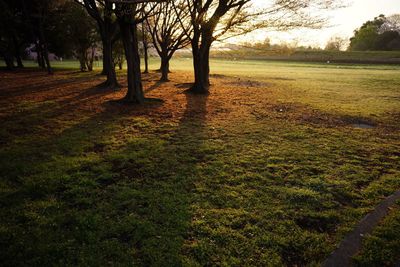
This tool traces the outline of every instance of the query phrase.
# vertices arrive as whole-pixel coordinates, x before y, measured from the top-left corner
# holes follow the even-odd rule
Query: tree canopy
[[[383,16],[385,15],[380,15],[372,20],[365,22],[359,29],[355,30],[354,35],[350,40],[350,50],[356,51],[360,51],[379,50],[383,51],[400,50],[400,22],[399,15],[395,15],[388,17]]]

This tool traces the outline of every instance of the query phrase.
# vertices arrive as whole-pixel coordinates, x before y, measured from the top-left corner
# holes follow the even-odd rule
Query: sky
[[[342,37],[348,39],[353,35],[353,31],[361,26],[365,22],[381,14],[388,16],[393,14],[400,13],[400,0],[344,0],[348,7],[332,11],[327,12],[327,16],[330,18],[329,27],[319,30],[300,29],[287,32],[273,32],[264,30],[255,32],[245,37],[239,38],[232,41],[234,42],[251,40],[254,41],[255,39],[261,41],[268,37],[271,39],[272,43],[289,42],[298,42],[299,45],[324,47],[327,42],[331,37],[336,36]],[[253,0],[256,5],[263,5],[261,4],[267,0]]]

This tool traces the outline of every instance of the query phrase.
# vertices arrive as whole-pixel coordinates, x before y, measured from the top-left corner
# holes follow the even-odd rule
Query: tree
[[[380,36],[377,40],[377,46],[385,47],[385,50],[400,50],[400,14],[395,14],[385,18],[384,22],[379,29]]]
[[[386,17],[382,25],[380,26],[379,33],[381,33],[389,31],[396,31],[400,33],[400,14],[395,14],[388,17]]]
[[[144,73],[146,74],[149,73],[148,61],[149,59],[148,52],[149,48],[148,33],[144,22],[141,23],[141,28],[142,32],[141,33],[143,48],[143,52],[145,67]]]
[[[400,40],[400,36],[399,32],[395,31],[386,31],[381,34],[378,35],[375,41],[374,48],[377,50],[389,51],[394,50],[400,50],[400,45],[399,47]]]
[[[99,33],[101,37],[103,49],[103,70],[102,74],[107,75],[107,80],[102,84],[109,88],[117,88],[119,87],[116,76],[115,69],[113,65],[112,47],[113,41],[116,41],[115,37],[117,34],[117,22],[113,13],[113,3],[108,0],[75,0],[76,3],[81,5],[86,8],[89,15],[94,18],[98,25]]]
[[[344,38],[338,37],[332,37],[327,43],[325,47],[325,50],[332,51],[339,51],[344,50],[346,45],[346,41]]]
[[[24,22],[24,18],[20,1],[6,1],[9,3],[3,8],[6,9],[2,11],[10,12],[9,15],[4,14],[8,21],[1,24],[8,28],[6,29],[10,34],[12,45],[13,54],[17,62],[17,67],[21,68],[24,67],[22,61],[22,55],[27,47],[30,43],[29,33],[26,28],[26,24]]]
[[[84,8],[71,2],[67,2],[60,11],[60,15],[54,24],[60,34],[56,35],[57,39],[62,40],[67,49],[73,50],[80,63],[81,72],[87,70],[92,71],[93,67],[94,54],[97,47],[97,43],[100,39],[96,28],[96,24],[92,18],[87,13]],[[65,43],[69,44],[71,45],[65,45]]]
[[[2,25],[0,32],[1,45],[0,52],[2,53],[8,67],[12,68],[14,64],[14,56],[16,59],[19,67],[23,67],[21,56],[28,44],[35,43],[36,47],[36,50],[40,56],[38,61],[41,67],[46,68],[49,74],[53,73],[48,55],[49,45],[46,36],[50,27],[49,20],[53,12],[58,6],[62,0],[46,1],[48,0],[36,0],[26,1],[22,0],[12,1],[0,0],[1,25]]]
[[[123,43],[121,39],[119,39],[114,43],[113,48],[113,63],[115,67],[117,66],[119,67],[119,71],[123,69],[124,59],[124,48]]]
[[[6,2],[2,0],[0,3],[0,22],[2,26],[0,29],[0,53],[4,60],[6,64],[7,70],[11,70],[15,67],[14,62],[13,52],[14,48],[12,43],[13,35],[14,35],[13,28],[13,16],[12,11],[10,7]]]
[[[136,3],[132,4],[128,2],[135,2],[135,1],[115,1],[115,12],[117,16],[117,20],[119,25],[124,48],[127,66],[128,89],[123,101],[129,103],[143,104],[145,99],[144,95],[141,77],[138,33],[138,24],[142,23],[150,13],[152,11],[146,9],[146,4]],[[136,2],[148,2],[146,1],[137,0]]]
[[[354,32],[354,36],[350,40],[350,49],[358,51],[375,50],[395,50],[400,49],[400,15],[394,15],[388,18],[387,19],[384,15],[380,15],[373,20],[365,22],[361,27]]]
[[[350,50],[358,51],[375,50],[376,48],[376,41],[378,37],[379,33],[378,34],[379,29],[385,21],[385,15],[381,15],[373,19],[375,20],[365,22],[360,28],[354,31],[354,36],[350,40]]]
[[[189,45],[191,40],[188,37],[191,31],[191,24],[187,23],[184,25],[179,22],[183,21],[187,22],[188,18],[188,14],[185,9],[179,8],[176,13],[172,2],[162,2],[164,3],[154,4],[154,16],[149,16],[146,20],[147,27],[152,39],[155,48],[161,59],[161,63],[160,70],[162,74],[160,81],[168,81],[168,75],[170,71],[169,66],[170,59],[171,59],[176,51]],[[175,5],[181,6],[182,3],[175,3]]]
[[[325,21],[322,17],[311,17],[309,10],[325,9],[337,7],[338,1],[302,0],[303,1],[281,0],[273,1],[271,6],[266,6],[261,11],[251,7],[251,0],[185,0],[182,6],[174,5],[176,12],[184,8],[189,15],[189,19],[193,29],[192,33],[187,33],[190,39],[192,50],[195,81],[190,91],[197,93],[208,93],[210,84],[209,79],[209,74],[210,70],[209,61],[210,50],[214,41],[223,38],[244,34],[263,27],[268,27],[278,29],[300,27],[321,27]],[[185,21],[180,20],[181,24],[185,26]]]
[[[60,5],[61,1],[34,0],[28,1],[29,5],[28,3],[30,13],[28,14],[29,22],[33,22],[35,34],[38,38],[38,45],[40,53],[44,60],[43,66],[45,66],[49,74],[53,73],[50,63],[49,54],[49,45],[46,36],[46,32],[51,25],[48,23],[51,15],[55,8],[56,8]],[[26,2],[23,3],[27,4]]]

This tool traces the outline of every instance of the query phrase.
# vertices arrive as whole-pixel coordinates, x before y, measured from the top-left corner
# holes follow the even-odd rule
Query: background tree
[[[0,53],[4,60],[6,64],[7,69],[11,70],[15,67],[14,62],[14,58],[13,54],[14,50],[13,42],[14,28],[14,23],[12,11],[9,5],[3,0],[0,0],[0,24],[2,25],[0,28]]]
[[[49,44],[47,38],[47,34],[52,27],[51,23],[49,23],[51,16],[62,1],[63,0],[46,1],[48,0],[36,0],[26,1],[22,0],[10,1],[0,0],[1,24],[0,36],[1,40],[0,49],[5,59],[7,66],[12,68],[14,63],[14,56],[17,60],[18,67],[23,67],[21,55],[28,45],[32,43],[36,44],[36,50],[38,54],[38,61],[40,66],[46,68],[49,74],[53,72],[50,65],[49,54]]]
[[[210,85],[209,78],[209,58],[211,46],[215,40],[226,38],[247,33],[259,28],[268,27],[278,29],[285,29],[297,27],[321,27],[325,21],[323,18],[316,16],[311,16],[309,10],[312,9],[314,15],[318,9],[324,9],[333,8],[338,6],[338,1],[301,0],[303,1],[282,0],[268,1],[263,9],[259,10],[252,8],[251,4],[251,0],[185,0],[183,6],[173,5],[177,13],[183,7],[189,15],[190,21],[193,28],[192,33],[188,34],[191,42],[195,78],[195,82],[190,91],[197,93],[207,93]],[[185,25],[185,23],[182,19],[180,24]]]
[[[378,35],[375,41],[374,46],[374,50],[390,51],[395,50],[400,50],[400,36],[399,32],[395,31],[387,31],[380,34]]]
[[[124,47],[123,43],[121,39],[119,39],[114,43],[113,48],[113,63],[115,67],[118,66],[119,70],[121,70],[123,69],[124,59]]]
[[[379,33],[381,33],[389,31],[396,31],[400,33],[400,14],[394,14],[384,19],[384,23],[380,26]]]
[[[176,51],[189,45],[191,40],[187,37],[191,34],[191,23],[180,24],[183,21],[187,22],[189,13],[183,8],[178,8],[175,13],[174,4],[171,2],[163,2],[157,4],[153,3],[154,7],[154,15],[149,17],[146,20],[147,27],[152,39],[153,44],[157,52],[161,59],[161,63],[160,70],[162,74],[160,81],[168,81],[168,73],[170,72],[169,63],[171,59]],[[175,5],[180,6],[183,4],[181,3],[175,3]],[[183,30],[182,27],[186,27]]]
[[[113,2],[106,0],[75,0],[75,2],[85,7],[89,15],[94,18],[97,23],[99,31],[101,38],[103,50],[103,69],[102,74],[107,75],[107,80],[102,84],[109,88],[117,88],[119,87],[116,76],[115,69],[113,65],[112,46],[114,40],[116,40],[115,36],[117,36],[118,24],[114,15],[113,10]]]
[[[39,50],[38,57],[40,53],[44,60],[42,63],[46,68],[49,74],[53,73],[50,63],[49,54],[49,44],[47,38],[47,33],[49,29],[53,27],[49,22],[54,12],[64,1],[62,0],[49,1],[47,0],[36,0],[26,1],[22,0],[25,7],[29,12],[27,15],[27,23],[32,23],[34,29],[33,31],[38,40],[38,46]]]
[[[350,40],[350,50],[358,51],[375,50],[396,50],[400,49],[400,29],[399,16],[395,15],[388,18],[387,19],[384,15],[380,15],[373,20],[365,22],[361,27],[354,32],[354,36]]]
[[[363,51],[368,50],[376,50],[376,41],[378,37],[379,33],[378,32],[385,20],[385,15],[381,15],[373,19],[375,20],[365,22],[360,28],[354,31],[354,36],[350,40],[350,49],[353,50]]]
[[[325,50],[332,51],[338,51],[345,50],[346,46],[346,41],[344,38],[338,37],[332,37],[327,43],[325,47]]]
[[[380,33],[379,37],[378,37],[376,46],[379,47],[383,48],[386,50],[400,50],[400,14],[395,14],[385,18],[384,22],[379,29],[379,33]]]
[[[149,46],[149,38],[148,29],[145,24],[145,22],[142,22],[141,25],[141,34],[140,32],[142,42],[143,50],[143,54],[144,58],[145,68],[143,73],[149,73],[149,52],[148,54]]]
[[[92,70],[95,53],[97,48],[97,44],[100,40],[95,21],[90,17],[82,6],[74,4],[73,2],[68,2],[59,9],[59,14],[53,24],[56,30],[52,35],[54,39],[58,40],[59,44],[58,47],[62,47],[61,51],[58,52],[65,55],[73,51],[74,56],[79,60],[81,71]]]
[[[4,7],[11,12],[11,16],[8,17],[9,20],[8,25],[8,30],[10,31],[11,35],[13,50],[13,54],[15,58],[17,63],[17,67],[21,68],[23,67],[22,58],[24,54],[26,49],[31,43],[29,31],[27,31],[26,24],[24,20],[24,16],[21,3],[20,1],[7,1],[8,7]],[[13,23],[10,26],[10,20]]]

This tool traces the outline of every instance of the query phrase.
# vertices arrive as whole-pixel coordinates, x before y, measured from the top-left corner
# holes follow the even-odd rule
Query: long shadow
[[[54,135],[36,137],[23,144],[12,145],[5,150],[1,150],[0,175],[4,186],[0,196],[2,234],[0,238],[0,259],[3,264],[11,266],[48,266],[56,262],[62,265],[83,265],[98,266],[114,264],[128,266],[133,263],[143,266],[182,266],[182,248],[191,219],[190,205],[192,201],[190,193],[197,175],[197,166],[204,160],[199,150],[203,144],[207,97],[186,94],[187,107],[172,138],[166,141],[156,135],[145,133],[146,116],[163,104],[159,102],[151,102],[139,107],[124,106],[114,102],[105,103],[105,109]],[[40,107],[29,111],[45,116],[60,112],[90,98],[99,97],[103,92],[96,89],[91,89],[66,100],[59,106],[51,106],[43,113]]]
[[[171,255],[174,260],[163,266],[178,266],[182,265],[182,260],[187,251],[185,247],[187,242],[192,242],[191,224],[194,214],[191,208],[195,200],[193,193],[195,192],[196,182],[201,176],[201,167],[206,161],[204,146],[207,137],[206,130],[207,102],[208,95],[195,95],[188,93],[184,93],[186,100],[186,107],[175,133],[171,138],[168,144],[169,155],[176,155],[174,160],[176,165],[173,170],[176,174],[173,176],[175,191],[181,197],[176,206],[184,216],[181,218],[173,216],[170,218],[176,218],[177,233],[174,239],[178,241],[175,246],[167,246],[175,248],[164,255]],[[186,88],[185,84],[177,88]]]
[[[128,106],[113,102],[103,103],[104,107],[101,112],[91,111],[84,114],[85,118],[72,117],[61,130],[52,134],[40,135],[31,127],[46,127],[50,119],[68,116],[78,110],[80,105],[94,101],[101,103],[102,97],[113,92],[95,86],[83,91],[66,92],[47,103],[43,102],[3,118],[1,124],[6,128],[16,130],[11,136],[24,136],[23,141],[6,140],[5,146],[0,149],[0,174],[1,180],[0,209],[2,233],[0,239],[0,262],[10,266],[48,266],[56,262],[62,265],[85,265],[100,266],[112,264],[128,266],[134,261],[139,266],[182,266],[182,247],[187,236],[192,215],[190,209],[192,201],[191,191],[198,176],[198,166],[205,161],[201,149],[205,139],[205,125],[207,96],[185,94],[187,104],[178,126],[169,139],[165,140],[146,127],[158,128],[157,122],[153,123],[147,118],[155,114],[162,103],[153,100],[142,106]],[[160,84],[156,83],[149,90],[155,89]]]
[[[118,173],[121,181],[130,181],[128,185],[119,186],[119,190],[130,192],[132,193],[124,196],[123,203],[114,203],[114,207],[123,207],[127,213],[135,214],[134,225],[123,233],[122,238],[134,246],[136,264],[140,266],[181,266],[183,262],[183,246],[188,237],[193,214],[190,207],[194,200],[192,193],[194,189],[196,180],[199,176],[199,167],[204,161],[204,154],[202,148],[205,138],[205,129],[207,96],[185,94],[186,100],[186,108],[174,133],[167,140],[151,135],[127,143],[124,149],[111,156],[113,170]]]
[[[121,190],[133,193],[146,188],[146,180],[137,184],[137,177],[124,175],[130,170],[118,167],[122,164],[129,167],[127,160],[135,166],[138,161],[149,159],[145,156],[141,157],[129,150],[137,144],[128,142],[119,150],[118,145],[108,141],[121,130],[120,121],[133,116],[137,113],[138,107],[122,107],[113,103],[106,103],[104,111],[86,119],[54,136],[36,138],[25,144],[19,144],[0,151],[0,173],[2,189],[0,199],[3,231],[0,240],[0,259],[5,266],[49,266],[56,262],[62,265],[104,265],[114,262],[128,265],[132,261],[130,243],[136,244],[136,238],[129,238],[131,232],[139,231],[131,221],[133,213],[141,209],[136,202],[141,203],[142,193],[134,197],[135,206],[128,210],[123,196],[118,195]],[[144,143],[142,149],[151,152],[153,148],[151,143]],[[155,109],[160,103],[150,103],[143,109]],[[38,216],[29,217],[28,212],[32,212]],[[135,222],[140,227],[142,222]],[[42,208],[41,203],[46,204]],[[138,169],[136,174],[141,173]]]
[[[148,93],[152,91],[157,89],[162,83],[163,82],[157,81],[153,84],[153,85],[144,90],[146,94],[147,93]]]
[[[68,85],[76,85],[81,83],[91,81],[99,79],[93,75],[81,77],[76,77],[65,79],[59,79],[56,77],[49,77],[45,75],[40,75],[39,77],[43,78],[42,80],[35,82],[32,81],[28,84],[22,85],[17,83],[17,85],[6,85],[4,84],[13,82],[16,78],[21,79],[28,79],[33,78],[37,79],[38,76],[32,77],[33,76],[25,77],[14,76],[9,82],[8,79],[2,79],[3,86],[4,86],[2,90],[0,90],[0,96],[4,101],[11,98],[33,93],[44,92],[55,90],[61,86]],[[66,73],[67,75],[71,73]]]
[[[106,96],[115,92],[115,91],[98,87],[97,85],[82,91],[73,87],[78,85],[73,84],[71,85],[72,90],[63,92],[56,96],[50,96],[40,101],[29,103],[29,105],[25,107],[24,106],[7,115],[0,117],[0,122],[4,131],[0,131],[1,140],[0,144],[3,145],[12,140],[16,134],[19,138],[25,135],[34,133],[36,130],[45,129],[49,124],[51,120],[56,119],[62,124],[66,117],[73,115],[78,116],[76,113],[79,109],[86,108],[88,113],[93,113],[96,111],[91,111],[89,105],[97,106],[91,102],[99,102],[98,105],[101,105],[100,101]],[[63,83],[66,81],[60,81]]]

